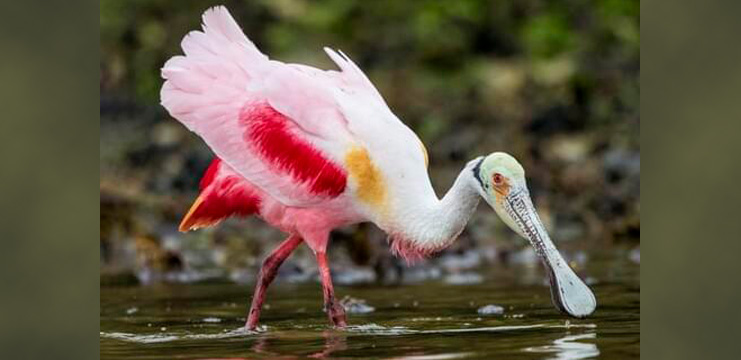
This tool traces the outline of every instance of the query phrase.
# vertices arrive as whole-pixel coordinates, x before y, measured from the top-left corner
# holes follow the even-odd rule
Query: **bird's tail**
[[[227,218],[234,216],[241,217],[246,217],[258,212],[261,200],[254,187],[218,158],[215,158],[202,177],[200,185],[200,193],[187,213],[182,220],[179,228],[181,232],[212,226]]]
[[[171,57],[161,70],[162,77],[166,80],[161,90],[161,102],[171,115],[194,131],[204,123],[238,113],[244,102],[250,98],[249,88],[256,86],[268,67],[269,61],[246,36],[225,7],[219,6],[206,10],[202,17],[202,31],[190,31],[180,43],[185,55]]]

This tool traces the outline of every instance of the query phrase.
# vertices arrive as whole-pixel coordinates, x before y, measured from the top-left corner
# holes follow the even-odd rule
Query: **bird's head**
[[[552,300],[558,309],[574,317],[584,317],[592,313],[596,306],[596,300],[592,292],[573,271],[562,257],[552,242],[541,221],[531,200],[526,182],[524,169],[511,155],[501,152],[496,152],[473,161],[473,175],[476,181],[476,186],[479,193],[509,227],[521,236],[529,241],[540,257],[548,272],[551,288]]]

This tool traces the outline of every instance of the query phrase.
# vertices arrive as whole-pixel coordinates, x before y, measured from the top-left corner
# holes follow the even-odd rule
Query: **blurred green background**
[[[582,1],[354,1],[259,0],[224,2],[252,41],[271,58],[329,69],[335,67],[321,49],[324,45],[344,50],[366,72],[397,116],[415,130],[427,146],[430,157],[430,175],[440,196],[445,192],[468,159],[495,151],[507,151],[520,160],[525,168],[536,205],[559,248],[588,250],[612,247],[634,251],[632,258],[639,262],[640,214],[640,67],[639,2],[631,0]],[[144,0],[128,1],[100,1],[100,252],[102,282],[144,282],[194,280],[212,277],[250,281],[264,255],[284,236],[255,219],[226,221],[214,228],[181,234],[176,227],[197,194],[197,182],[213,156],[197,137],[167,115],[159,104],[160,68],[169,57],[182,53],[178,44],[188,31],[200,28],[200,14],[216,2]],[[404,271],[401,262],[389,255],[382,232],[370,225],[361,225],[333,232],[332,254],[335,273],[356,274],[361,280],[382,281]],[[482,206],[458,241],[441,256],[419,266],[433,266],[442,259],[459,257],[483,266],[490,262],[507,260],[522,253],[524,245],[489,209]],[[294,273],[311,273],[313,264],[306,251],[291,259]]]

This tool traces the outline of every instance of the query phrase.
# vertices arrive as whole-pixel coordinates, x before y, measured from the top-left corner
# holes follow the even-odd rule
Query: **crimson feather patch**
[[[336,197],[345,191],[347,175],[344,169],[325,157],[321,151],[291,132],[291,128],[296,126],[291,120],[267,104],[257,104],[247,108],[241,113],[240,121],[246,129],[245,136],[248,143],[252,144],[262,157],[280,172],[289,175],[299,183],[309,184],[309,190],[312,194],[330,197]]]

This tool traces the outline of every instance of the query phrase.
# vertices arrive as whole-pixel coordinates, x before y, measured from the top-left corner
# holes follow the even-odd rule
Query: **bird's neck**
[[[472,167],[470,162],[461,172],[448,192],[440,199],[433,195],[432,199],[425,199],[416,204],[411,204],[402,221],[390,235],[392,250],[398,255],[410,262],[428,256],[449,246],[459,235],[476,209],[480,199],[473,176]]]

